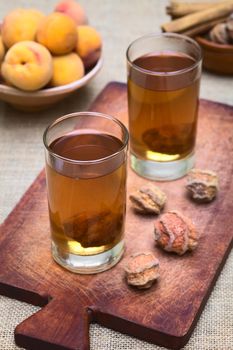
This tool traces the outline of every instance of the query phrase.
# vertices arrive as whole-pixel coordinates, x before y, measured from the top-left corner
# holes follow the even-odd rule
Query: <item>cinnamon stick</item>
[[[187,2],[176,0],[172,0],[168,6],[166,8],[166,13],[174,18],[182,17],[183,16],[196,12],[207,9],[214,5],[221,4],[224,0],[214,2],[210,0],[209,1],[201,2]]]
[[[227,16],[223,17],[222,17],[216,20],[212,20],[208,22],[198,26],[192,28],[186,31],[182,32],[182,34],[192,37],[193,37],[199,34],[202,34],[208,31],[216,25],[216,24],[224,22],[227,18]]]
[[[214,5],[207,9],[190,14],[183,17],[164,24],[161,27],[163,31],[168,32],[174,32],[179,33],[187,31],[192,28],[198,26],[199,26],[209,21],[218,19],[228,15],[232,12],[233,12],[233,0],[227,0],[229,1],[225,1],[220,4]]]

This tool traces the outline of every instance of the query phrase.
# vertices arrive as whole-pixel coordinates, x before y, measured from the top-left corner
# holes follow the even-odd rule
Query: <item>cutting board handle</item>
[[[54,298],[43,308],[17,326],[15,330],[15,340],[18,345],[28,349],[39,350],[89,350],[89,325],[91,321],[91,314],[87,309],[79,308],[68,301],[69,297],[65,298]]]

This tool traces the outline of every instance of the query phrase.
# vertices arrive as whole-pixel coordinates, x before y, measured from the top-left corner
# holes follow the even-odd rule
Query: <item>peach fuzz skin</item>
[[[73,0],[61,0],[56,6],[54,11],[63,13],[69,16],[75,21],[76,25],[80,25],[87,24],[88,22],[87,17],[84,10],[80,4]]]
[[[50,84],[54,87],[63,85],[68,84],[79,79],[83,77],[85,72],[83,63],[81,59],[78,55],[74,53],[71,53],[66,55],[62,56],[53,57],[53,76]]]
[[[60,55],[69,53],[75,48],[77,41],[77,34],[76,25],[74,21],[68,16],[61,13],[56,12],[46,16],[39,26],[36,38],[38,42],[46,47],[52,54],[56,55]]]
[[[40,44],[30,41],[24,41],[14,44],[8,51],[2,64],[1,71],[3,77],[7,83],[16,87],[22,90],[29,91],[34,91],[39,89],[43,87],[48,84],[52,77],[53,71],[52,57],[48,50]]]
[[[1,63],[3,59],[5,54],[5,49],[2,39],[1,35],[0,37],[0,61]]]
[[[90,26],[84,25],[83,26],[79,26],[77,27],[78,39],[76,47],[76,51],[83,61],[86,69],[91,68],[98,60],[101,55],[102,42],[100,34],[96,31],[96,29]]]
[[[16,43],[22,41],[30,40],[34,41],[38,27],[40,23],[44,16],[41,12],[33,9],[15,9],[7,15],[5,17],[1,28],[1,32],[3,41],[7,48],[9,48]]]

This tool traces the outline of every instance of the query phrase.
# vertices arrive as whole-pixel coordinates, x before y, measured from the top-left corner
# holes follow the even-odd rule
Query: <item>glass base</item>
[[[192,169],[195,160],[194,153],[192,153],[185,158],[176,161],[164,162],[159,162],[147,160],[143,160],[138,158],[132,154],[130,156],[131,166],[134,171],[141,176],[152,180],[161,181],[165,181],[177,179],[187,174],[188,171]]]
[[[73,254],[60,250],[58,246],[52,241],[52,255],[55,261],[60,265],[66,269],[72,272],[82,274],[93,274],[107,270],[114,266],[121,258],[123,254],[124,250],[124,241],[120,241],[116,246],[109,250],[105,252],[99,254],[88,256],[84,256]]]

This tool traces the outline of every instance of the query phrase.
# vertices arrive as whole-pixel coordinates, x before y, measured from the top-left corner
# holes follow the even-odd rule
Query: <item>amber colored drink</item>
[[[60,250],[65,251],[70,254],[84,255],[85,256],[98,254],[107,251],[121,241],[124,229],[124,221],[126,197],[125,191],[126,173],[126,169],[125,158],[119,156],[112,160],[105,162],[102,167],[97,161],[96,165],[88,166],[82,170],[83,166],[74,166],[67,163],[66,166],[59,167],[59,162],[51,167],[50,165],[46,165],[48,188],[48,197],[51,228],[52,240]],[[82,161],[100,160],[120,150],[123,144],[120,140],[113,136],[99,133],[81,134],[75,131],[54,140],[49,148],[56,154],[67,159]]]
[[[185,70],[195,63],[193,58],[186,54],[173,52],[151,53],[138,58],[134,61],[128,72],[128,93],[129,115],[129,124],[131,151],[137,158],[159,162],[167,162],[181,159],[192,153],[194,148],[196,135],[199,85],[199,79],[194,79],[192,72]],[[183,71],[184,73],[172,76],[171,72]],[[134,64],[142,70],[135,69]]]

